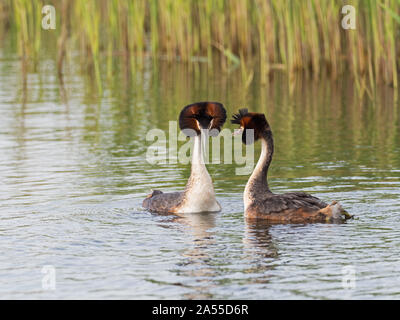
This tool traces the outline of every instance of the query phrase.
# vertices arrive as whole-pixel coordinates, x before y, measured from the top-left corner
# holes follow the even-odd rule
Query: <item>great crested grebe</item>
[[[202,134],[209,131],[211,135],[216,132],[218,133],[226,120],[226,111],[221,103],[213,102],[199,102],[185,106],[179,115],[179,125],[181,130],[188,136],[194,135],[194,140],[191,169],[191,174],[183,192],[164,193],[156,189],[143,200],[143,207],[153,212],[164,213],[186,213],[209,212],[216,212],[221,210],[221,206],[216,199],[212,180],[205,165],[203,156],[202,139],[206,139],[207,134]]]
[[[272,132],[264,114],[258,113],[249,113],[247,109],[240,109],[238,114],[235,114],[231,122],[235,124],[239,124],[240,128],[233,133],[236,134],[242,134],[242,143],[249,144],[261,139],[262,147],[262,152],[254,170],[247,183],[244,192],[244,200],[245,214],[246,218],[255,219],[263,219],[270,222],[281,223],[329,222],[342,221],[351,217],[345,210],[343,210],[341,205],[335,201],[329,205],[317,198],[306,193],[300,192],[296,192],[281,194],[275,194],[271,192],[268,185],[267,176],[268,171],[272,158],[274,148]],[[252,129],[254,134],[253,142],[246,133],[250,133],[247,129]]]

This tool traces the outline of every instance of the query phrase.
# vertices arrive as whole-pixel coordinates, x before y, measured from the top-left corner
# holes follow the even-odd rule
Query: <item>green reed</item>
[[[368,90],[381,83],[398,86],[399,41],[397,41],[400,27],[400,0],[205,0],[68,0],[68,6],[61,0],[57,0],[53,2],[57,13],[57,28],[54,32],[59,38],[59,50],[80,50],[83,63],[93,67],[96,81],[100,85],[100,58],[106,57],[106,72],[109,77],[114,69],[113,57],[122,56],[122,66],[128,74],[137,68],[141,68],[146,57],[152,57],[155,61],[160,58],[170,61],[178,60],[184,62],[207,61],[211,68],[217,64],[227,71],[240,64],[244,79],[251,81],[254,72],[259,73],[262,83],[266,83],[270,72],[275,69],[284,70],[291,78],[295,72],[303,72],[317,80],[324,73],[335,79],[346,72],[352,75],[359,89]],[[37,59],[46,30],[41,30],[41,9],[45,2],[40,0],[3,0],[0,4],[0,41],[7,32],[13,32],[18,40],[18,51],[21,56]],[[341,28],[342,13],[341,9],[344,4],[352,4],[356,9],[356,30],[345,30]],[[66,24],[68,29],[61,27]]]

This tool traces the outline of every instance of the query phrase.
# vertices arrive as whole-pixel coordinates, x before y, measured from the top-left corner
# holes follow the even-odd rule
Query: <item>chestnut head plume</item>
[[[188,136],[193,135],[189,133],[194,131],[196,135],[200,135],[201,129],[209,129],[211,135],[215,135],[215,130],[211,129],[216,129],[218,134],[226,120],[226,111],[222,104],[217,102],[198,102],[185,106],[182,110],[179,117],[179,125],[181,130]]]
[[[260,113],[249,113],[247,109],[240,109],[238,114],[234,114],[231,123],[235,124],[239,124],[241,129],[243,129],[242,138],[242,142],[245,144],[250,144],[257,140],[261,138],[263,134],[268,133],[266,134],[271,134],[270,127],[266,119],[264,114]],[[246,139],[246,130],[254,130],[254,141],[251,139]]]

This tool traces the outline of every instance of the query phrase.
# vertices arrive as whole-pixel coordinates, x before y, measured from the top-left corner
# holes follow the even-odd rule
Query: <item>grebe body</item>
[[[243,196],[245,217],[251,219],[263,219],[273,223],[295,223],[318,222],[337,222],[350,218],[350,215],[344,210],[340,204],[334,201],[329,205],[323,201],[309,194],[302,192],[296,192],[281,194],[274,194],[269,188],[267,178],[268,171],[272,158],[274,147],[272,132],[264,114],[258,113],[250,113],[245,109],[241,109],[238,114],[234,115],[231,122],[240,125],[240,129],[235,134],[242,134],[242,142],[246,144],[253,143],[258,140],[261,140],[262,148],[261,154],[255,168],[246,185]]]
[[[189,136],[193,136],[194,143],[193,148],[191,168],[191,174],[183,192],[163,193],[162,191],[156,190],[146,197],[143,202],[143,207],[153,212],[168,213],[187,213],[210,212],[217,212],[222,209],[216,198],[212,180],[208,172],[204,162],[202,143],[203,140],[207,139],[205,132],[219,132],[226,119],[226,112],[222,104],[215,102],[200,102],[186,106],[181,112],[179,119],[179,123],[181,130]]]

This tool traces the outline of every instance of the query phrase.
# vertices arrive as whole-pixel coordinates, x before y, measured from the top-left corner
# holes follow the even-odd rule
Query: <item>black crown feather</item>
[[[241,123],[241,119],[246,115],[248,114],[248,109],[246,108],[242,108],[244,109],[240,109],[238,114],[235,114],[232,116],[233,118],[231,121],[232,124],[239,124]]]
[[[219,133],[221,130],[221,128],[224,124],[226,120],[226,111],[224,107],[221,103],[215,102],[198,102],[185,106],[182,110],[179,117],[179,124],[180,128],[185,134],[190,135],[190,132],[186,129],[194,130],[196,134],[200,134],[200,128],[198,125],[199,123],[201,127],[211,129],[209,130],[216,129]]]

